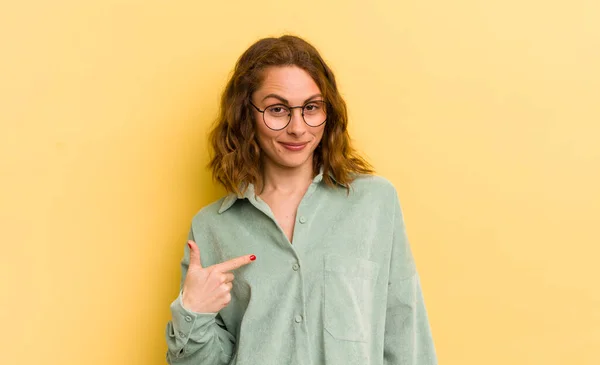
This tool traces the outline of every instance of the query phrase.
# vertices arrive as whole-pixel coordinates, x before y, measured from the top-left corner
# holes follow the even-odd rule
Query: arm
[[[226,328],[221,316],[217,313],[197,313],[187,310],[182,304],[182,291],[171,305],[172,318],[169,322],[166,329],[166,339],[168,348],[167,355],[168,364],[193,365],[227,365],[232,356],[235,343],[235,338]],[[182,273],[180,288],[183,288],[183,284],[186,277],[190,261],[190,251],[186,244],[181,266]],[[192,230],[190,230],[189,239],[195,241]],[[203,251],[208,251],[209,247],[203,247]]]
[[[386,316],[384,347],[384,365],[433,365],[438,364],[423,298],[418,274],[415,269],[415,265],[406,233],[403,216],[397,196],[395,196],[394,230],[391,254]]]

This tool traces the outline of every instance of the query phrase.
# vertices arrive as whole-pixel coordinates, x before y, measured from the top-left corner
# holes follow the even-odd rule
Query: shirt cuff
[[[180,292],[178,297],[172,303],[170,307],[172,316],[172,324],[174,333],[177,338],[185,344],[192,335],[196,335],[196,337],[208,329],[213,324],[218,313],[197,313],[189,310],[183,306],[182,297],[182,292]]]

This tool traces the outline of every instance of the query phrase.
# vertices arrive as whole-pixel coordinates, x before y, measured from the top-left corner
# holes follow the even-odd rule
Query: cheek
[[[254,124],[256,133],[258,140],[263,141],[268,138],[269,130],[264,124],[261,119],[255,116],[254,120]]]
[[[276,139],[281,132],[272,130],[265,126],[261,121],[260,123],[255,124],[257,137],[260,147],[264,149],[267,148],[271,148],[272,143],[271,142]]]
[[[324,131],[325,129],[323,125],[319,130],[314,133],[315,138],[316,142],[316,144],[319,144],[322,140],[324,135]]]

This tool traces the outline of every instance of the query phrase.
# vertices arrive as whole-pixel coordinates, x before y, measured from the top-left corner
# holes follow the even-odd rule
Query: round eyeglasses
[[[293,109],[301,109],[301,113],[304,121],[308,126],[317,127],[325,123],[327,117],[326,106],[326,102],[322,100],[317,100],[313,101],[310,101],[301,106],[291,107],[281,103],[268,106],[263,110],[260,109],[250,101],[250,103],[258,112],[262,113],[265,125],[270,129],[278,131],[286,128],[291,121]]]

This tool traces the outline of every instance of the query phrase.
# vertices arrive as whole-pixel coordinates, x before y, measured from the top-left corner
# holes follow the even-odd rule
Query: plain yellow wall
[[[316,44],[335,71],[351,112],[351,130],[357,146],[400,191],[409,233],[422,279],[440,364],[448,365],[545,364],[600,364],[600,40],[600,3],[592,0],[550,1],[517,0],[347,1],[77,1],[15,1],[0,7],[0,211],[2,364],[165,364],[164,326],[169,318],[168,305],[178,291],[180,259],[192,214],[222,193],[203,166],[207,163],[206,131],[216,114],[219,95],[238,55],[259,37],[293,32]]]

